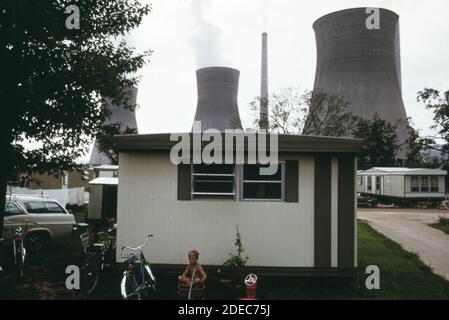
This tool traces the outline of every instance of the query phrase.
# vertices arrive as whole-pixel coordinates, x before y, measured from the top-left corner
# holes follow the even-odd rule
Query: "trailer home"
[[[169,154],[176,142],[170,140],[170,134],[115,136],[115,142],[119,152],[120,176],[118,191],[117,223],[117,247],[139,245],[148,233],[155,234],[144,251],[156,267],[176,269],[186,264],[186,253],[193,248],[199,251],[201,263],[210,268],[219,267],[229,258],[229,252],[235,252],[234,242],[238,225],[249,267],[258,272],[285,273],[349,271],[357,265],[356,206],[356,156],[362,145],[361,140],[337,138],[288,135],[278,135],[278,156],[275,175],[261,177],[258,164],[252,164],[247,161],[221,164],[196,164],[188,163],[174,164]],[[118,250],[117,261],[124,261]]]
[[[385,198],[414,201],[423,200],[429,200],[434,201],[443,200],[445,196],[445,178],[448,173],[444,170],[438,169],[416,168],[373,167],[375,168],[357,172],[357,191],[365,194],[374,195],[380,198]]]

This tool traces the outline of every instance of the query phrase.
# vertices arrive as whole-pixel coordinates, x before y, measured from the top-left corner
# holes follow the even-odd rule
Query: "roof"
[[[89,185],[118,185],[118,178],[114,177],[99,177],[89,182]]]
[[[278,147],[279,153],[297,153],[320,152],[328,152],[359,153],[364,142],[360,139],[299,135],[290,135],[280,134],[278,137]],[[172,133],[133,135],[118,135],[114,137],[115,144],[120,152],[144,152],[170,151],[172,147],[180,141],[180,136],[190,136],[190,146],[194,145],[191,131],[185,133]],[[237,138],[242,136],[248,136],[252,135],[259,136],[259,134],[247,132],[233,132],[232,134]],[[221,131],[222,139],[222,144],[226,150],[224,134]],[[208,145],[211,141],[202,141],[202,147]],[[268,134],[266,138],[267,144],[270,140]],[[244,149],[249,149],[246,141]],[[173,135],[173,141],[170,140],[171,135]],[[235,145],[232,150],[236,151]]]
[[[95,169],[102,170],[118,170],[119,168],[119,166],[117,165],[103,164],[101,165],[92,167]]]
[[[374,167],[364,171],[357,172],[360,174],[374,173],[384,175],[446,175],[447,171],[439,169],[419,168],[392,167]]]
[[[58,202],[55,200],[50,198],[46,195],[43,196],[39,195],[34,195],[36,196],[30,195],[23,195],[14,194],[10,195],[7,195],[6,197],[6,201],[25,201],[44,202],[49,202],[47,201]]]

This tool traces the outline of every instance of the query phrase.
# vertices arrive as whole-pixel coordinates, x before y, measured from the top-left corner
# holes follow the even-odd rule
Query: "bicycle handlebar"
[[[147,243],[149,238],[154,236],[152,235],[154,234],[149,234],[146,238],[145,242],[141,245],[135,248],[133,248],[128,246],[124,246],[121,248],[122,252],[125,248],[126,249],[133,251],[136,251],[141,249],[146,246]]]

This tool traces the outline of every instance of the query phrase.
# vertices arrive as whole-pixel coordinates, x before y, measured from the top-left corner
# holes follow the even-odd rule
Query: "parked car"
[[[378,203],[376,198],[371,197],[359,194],[358,193],[357,200],[357,206],[360,207],[364,207],[371,208],[376,207]]]
[[[7,196],[5,205],[4,234],[3,232],[5,242],[9,242],[12,238],[15,228],[20,225],[26,234],[26,243],[30,249],[36,251],[40,250],[45,243],[50,240],[63,238],[71,236],[74,227],[76,223],[73,215],[71,214],[55,200],[40,197],[22,196]]]

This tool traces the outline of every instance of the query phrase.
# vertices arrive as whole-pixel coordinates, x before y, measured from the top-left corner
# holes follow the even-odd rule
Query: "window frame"
[[[429,183],[429,189],[430,191],[428,192],[439,192],[439,177],[437,176],[430,176]],[[435,181],[436,181],[436,186],[434,186],[433,187],[432,180]],[[435,190],[431,188],[435,188],[436,187],[436,190]]]
[[[410,183],[410,191],[413,192],[421,192],[421,187],[420,189],[421,184],[421,180],[419,176],[411,176]],[[414,178],[417,182],[417,186],[416,185],[414,188],[413,183]],[[414,189],[415,187],[415,191]],[[417,191],[416,189],[417,188]]]
[[[275,181],[271,181],[261,180],[257,182],[245,182],[248,183],[281,183],[281,199],[270,199],[248,198],[244,198],[243,192],[244,190],[244,182],[245,184],[244,175],[244,165],[261,165],[259,164],[251,164],[247,163],[239,165],[239,200],[243,202],[286,202],[285,198],[286,196],[285,190],[286,176],[286,160],[276,161],[276,164],[281,166],[281,181],[279,182]]]
[[[420,192],[429,192],[430,190],[430,180],[428,176],[421,176],[420,179],[420,185],[419,183],[420,188]],[[425,180],[427,180],[427,182],[425,186],[423,183],[424,179]]]
[[[219,164],[214,164],[214,163],[210,165],[232,165],[233,169],[233,174],[195,174],[194,169],[195,164],[191,164],[190,169],[191,187],[190,194],[191,200],[214,200],[235,201],[237,192],[236,191],[236,182],[237,172],[235,163],[231,164],[225,164],[227,163]],[[232,183],[232,187],[233,193],[226,193],[204,192],[195,192],[195,176],[214,176],[218,177],[220,176],[233,177]],[[209,165],[204,163],[203,163],[195,165]]]

